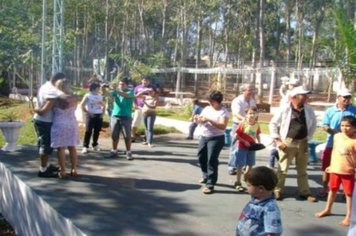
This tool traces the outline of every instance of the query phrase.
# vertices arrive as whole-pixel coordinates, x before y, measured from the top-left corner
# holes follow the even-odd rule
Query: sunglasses
[[[343,96],[344,99],[351,99],[352,96]]]

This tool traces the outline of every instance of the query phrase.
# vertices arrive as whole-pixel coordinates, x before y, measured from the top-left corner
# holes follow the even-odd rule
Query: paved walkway
[[[20,179],[24,185],[19,185],[11,195],[17,208],[13,209],[0,209],[4,215],[15,228],[20,227],[25,223],[14,220],[15,211],[21,212],[26,205],[30,203],[28,198],[24,203],[16,204],[16,200],[25,190],[25,186],[29,187],[39,198],[50,205],[50,209],[46,208],[38,213],[46,216],[50,210],[54,210],[63,218],[72,235],[79,235],[83,233],[89,235],[233,235],[238,215],[250,198],[247,193],[237,193],[233,188],[234,177],[227,174],[226,166],[228,154],[228,148],[224,148],[220,156],[219,179],[215,193],[211,195],[204,195],[201,191],[201,185],[196,182],[200,177],[200,170],[197,164],[196,154],[197,140],[189,141],[184,139],[185,135],[179,134],[155,136],[155,148],[150,149],[138,143],[133,144],[134,161],[127,161],[122,153],[119,158],[113,159],[109,158],[110,140],[105,138],[100,140],[103,151],[90,153],[86,156],[80,154],[79,171],[80,177],[62,180],[58,179],[44,179],[36,177],[38,162],[35,147],[31,146],[24,146],[20,151],[13,153],[0,152],[0,163],[14,175],[14,179],[9,178],[9,174],[4,175],[2,181]],[[287,197],[279,203],[282,214],[284,230],[284,235],[292,236],[307,235],[346,235],[347,229],[337,225],[343,219],[345,211],[345,204],[340,195],[334,206],[333,210],[334,215],[321,219],[316,219],[313,214],[322,209],[325,204],[324,200],[314,203],[310,203],[297,198],[296,177],[295,168],[292,166],[287,182]],[[320,175],[319,166],[310,166],[308,170],[312,192],[317,193],[320,186]],[[268,150],[258,152],[257,159],[258,165],[265,165],[268,154]],[[40,224],[49,224],[50,232],[60,234],[60,229],[52,222],[44,222]],[[36,209],[32,207],[27,212],[31,220],[36,217],[34,213]],[[31,228],[32,235],[36,235],[35,228]],[[3,205],[8,201],[0,197]],[[70,222],[75,227],[68,227]],[[119,147],[124,148],[121,141]],[[31,227],[37,227],[32,222]],[[0,168],[0,173],[4,168]]]

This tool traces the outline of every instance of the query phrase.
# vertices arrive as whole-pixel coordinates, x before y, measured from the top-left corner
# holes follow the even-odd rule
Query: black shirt
[[[299,139],[304,139],[306,138],[308,134],[306,122],[304,107],[299,111],[300,110],[294,109],[292,106],[292,111],[291,120],[289,128],[287,135],[287,137],[294,139],[301,140]]]

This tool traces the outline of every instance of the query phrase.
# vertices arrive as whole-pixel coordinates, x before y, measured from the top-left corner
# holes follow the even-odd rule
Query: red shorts
[[[332,150],[334,148],[330,147],[326,147],[322,153],[321,157],[322,165],[321,167],[322,171],[325,171],[328,166],[330,165]]]
[[[344,192],[347,196],[352,196],[354,186],[355,178],[354,174],[349,175],[345,175],[333,173],[330,173],[329,186],[330,190],[334,192],[338,191],[341,183],[342,183],[343,188]]]

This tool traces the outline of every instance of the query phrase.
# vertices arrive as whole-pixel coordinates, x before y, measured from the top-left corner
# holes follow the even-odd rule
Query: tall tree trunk
[[[262,71],[265,55],[265,43],[264,24],[264,10],[265,0],[259,0],[260,5],[259,10],[259,46],[260,50],[259,57],[259,84],[258,93],[259,101],[262,102],[263,100],[263,86]]]
[[[296,51],[296,55],[295,62],[297,66],[297,70],[298,78],[299,80],[303,79],[300,77],[302,67],[303,59],[303,46],[302,48],[303,42],[303,11],[302,7],[303,5],[303,1],[301,0],[296,0],[296,11],[297,23],[298,41]]]

